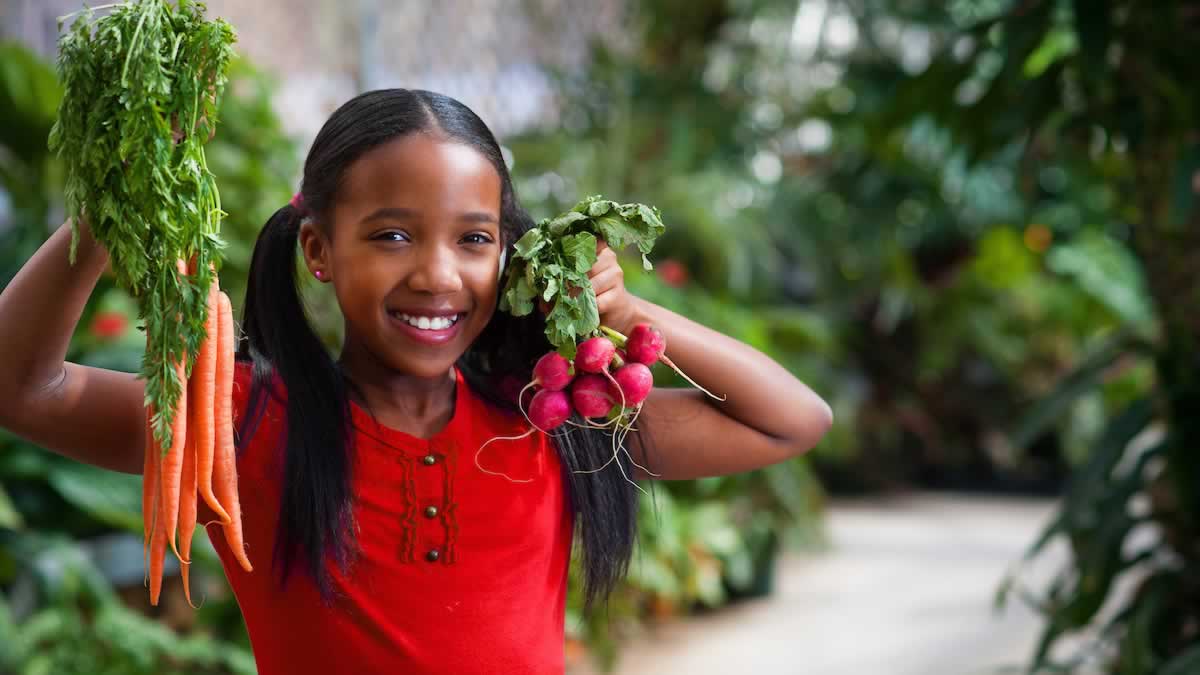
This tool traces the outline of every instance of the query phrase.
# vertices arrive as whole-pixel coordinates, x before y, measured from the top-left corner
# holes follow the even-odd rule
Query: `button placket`
[[[426,505],[420,510],[426,521],[442,520],[444,532],[446,509],[448,497],[447,490],[451,482],[454,462],[452,456],[434,449],[434,443],[429,441],[425,453],[420,459],[422,471],[428,472],[423,483],[431,488],[421,501]],[[424,554],[425,560],[430,563],[453,563],[453,546],[443,534],[442,545],[431,545]],[[435,497],[433,493],[438,482],[442,488]],[[440,473],[442,480],[437,482],[433,472]],[[430,531],[430,540],[436,536]]]
[[[399,556],[403,562],[417,562],[419,556],[429,563],[452,564],[456,559],[455,542],[458,531],[453,488],[457,457],[457,443],[445,440],[443,448],[435,449],[433,441],[426,441],[423,454],[396,449],[395,461],[401,466],[403,486],[399,497],[402,527]],[[436,535],[436,524],[441,524],[442,537]],[[422,527],[422,521],[427,521],[430,527]]]

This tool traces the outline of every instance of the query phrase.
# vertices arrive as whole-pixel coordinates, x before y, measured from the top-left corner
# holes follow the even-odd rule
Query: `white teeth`
[[[411,325],[423,330],[443,330],[455,324],[458,319],[457,315],[452,318],[442,317],[436,317],[432,318],[423,316],[419,317],[415,317],[404,313],[399,313],[399,318]]]

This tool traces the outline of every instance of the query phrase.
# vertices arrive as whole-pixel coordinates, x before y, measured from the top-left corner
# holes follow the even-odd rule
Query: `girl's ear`
[[[329,251],[330,245],[324,233],[310,221],[306,221],[301,224],[298,235],[299,243],[307,268],[320,281],[325,282],[331,280],[329,260]]]

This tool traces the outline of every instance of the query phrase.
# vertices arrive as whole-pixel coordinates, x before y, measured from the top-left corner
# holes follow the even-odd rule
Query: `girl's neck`
[[[353,399],[366,398],[357,402],[374,412],[380,419],[403,420],[418,428],[430,426],[438,427],[449,419],[454,413],[456,377],[452,367],[443,376],[428,378],[397,373],[359,350],[343,349],[339,362],[343,371],[359,391],[355,391],[353,386],[347,393]]]

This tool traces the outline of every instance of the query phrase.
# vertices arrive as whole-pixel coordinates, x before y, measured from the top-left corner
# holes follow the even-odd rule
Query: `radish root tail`
[[[664,353],[660,357],[660,361],[672,369],[676,373],[692,385],[703,392],[710,397],[716,400],[724,402],[728,398],[723,395],[718,396],[710,392],[693,380],[673,363]]]
[[[534,433],[536,427],[520,435],[514,436],[503,436],[491,438],[482,445],[477,451],[475,457],[475,462],[478,469],[484,473],[503,477],[513,483],[528,483],[534,479],[515,479],[502,472],[497,472],[484,468],[480,462],[480,455],[485,447],[494,441],[501,440],[518,440],[529,436]]]

